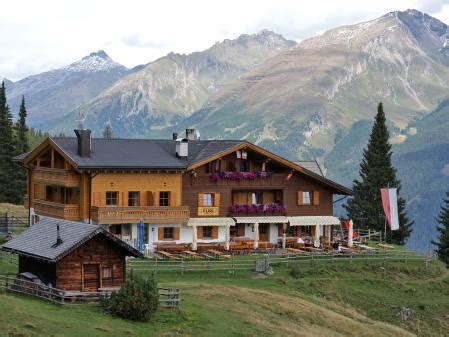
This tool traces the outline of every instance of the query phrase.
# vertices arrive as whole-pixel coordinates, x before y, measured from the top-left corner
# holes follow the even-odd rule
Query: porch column
[[[320,245],[320,225],[316,224],[315,231],[314,245],[317,249]]]
[[[192,242],[191,249],[195,251],[197,250],[197,227],[198,226],[194,225],[192,227]]]
[[[225,242],[224,249],[227,251],[229,251],[230,245],[230,225],[226,225],[225,228]]]
[[[287,223],[284,223],[283,226],[282,242],[282,249],[286,249],[286,235]]]
[[[348,247],[353,247],[353,221],[351,220],[349,221],[348,238]]]
[[[259,224],[260,223],[256,222],[254,224],[254,249],[257,249],[259,245],[258,243],[259,239]]]

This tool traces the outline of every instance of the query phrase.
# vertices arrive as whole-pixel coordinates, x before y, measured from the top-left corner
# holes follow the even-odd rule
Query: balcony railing
[[[94,222],[99,223],[106,223],[110,224],[115,223],[132,223],[141,221],[148,222],[166,223],[187,221],[190,215],[190,210],[188,206],[180,206],[176,207],[91,207],[91,217]]]
[[[45,168],[40,167],[33,170],[33,181],[39,181],[67,187],[76,187],[80,185],[80,175],[72,170],[59,169]]]
[[[242,178],[238,177],[237,179],[219,178],[213,174],[197,174],[196,176],[192,175],[190,178],[191,184],[193,186],[242,186],[244,187],[249,186],[259,187],[257,186],[280,187],[285,186],[288,182],[287,178],[287,174],[275,173],[269,176],[265,177],[260,177]]]
[[[80,220],[80,208],[78,204],[65,204],[35,199],[34,202],[34,210],[37,214],[47,216],[69,220]]]

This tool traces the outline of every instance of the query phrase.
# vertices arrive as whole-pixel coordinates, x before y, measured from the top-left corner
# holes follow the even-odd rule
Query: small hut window
[[[110,266],[106,267],[103,267],[102,270],[102,278],[105,279],[111,279],[112,277],[112,267],[108,267]]]
[[[114,191],[107,191],[106,194],[106,205],[109,206],[117,206],[118,196],[118,192]]]

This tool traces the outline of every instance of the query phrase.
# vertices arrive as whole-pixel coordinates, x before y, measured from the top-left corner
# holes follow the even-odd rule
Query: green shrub
[[[100,302],[106,312],[128,319],[138,321],[146,321],[150,319],[157,309],[159,301],[158,286],[153,274],[146,279],[133,274],[131,270],[120,290],[113,292],[109,298],[103,297]]]
[[[300,269],[298,265],[292,265],[290,269],[290,274],[293,278],[298,279],[300,278]]]

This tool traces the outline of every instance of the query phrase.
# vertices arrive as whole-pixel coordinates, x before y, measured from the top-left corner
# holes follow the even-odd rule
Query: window
[[[251,203],[254,204],[263,204],[263,193],[261,192],[252,192],[251,195]]]
[[[173,240],[174,238],[174,228],[172,227],[164,227],[163,236],[164,240]]]
[[[168,191],[160,191],[159,196],[159,206],[170,206],[170,192]]]
[[[311,192],[303,192],[303,204],[308,205],[312,204],[311,203]]]
[[[132,207],[139,206],[140,206],[140,192],[133,191],[129,191],[131,192],[128,192],[128,206]]]
[[[249,171],[248,167],[248,163],[247,160],[240,160],[240,172],[247,172]]]
[[[107,191],[106,194],[106,206],[117,206],[118,202],[118,192],[112,191]]]
[[[112,267],[103,267],[102,270],[102,276],[103,280],[106,279],[111,279],[112,277]]]
[[[212,238],[212,226],[203,226],[203,238],[208,238],[208,239]]]
[[[207,193],[203,194],[203,206],[208,207],[210,207],[214,205],[214,195],[211,193]]]

